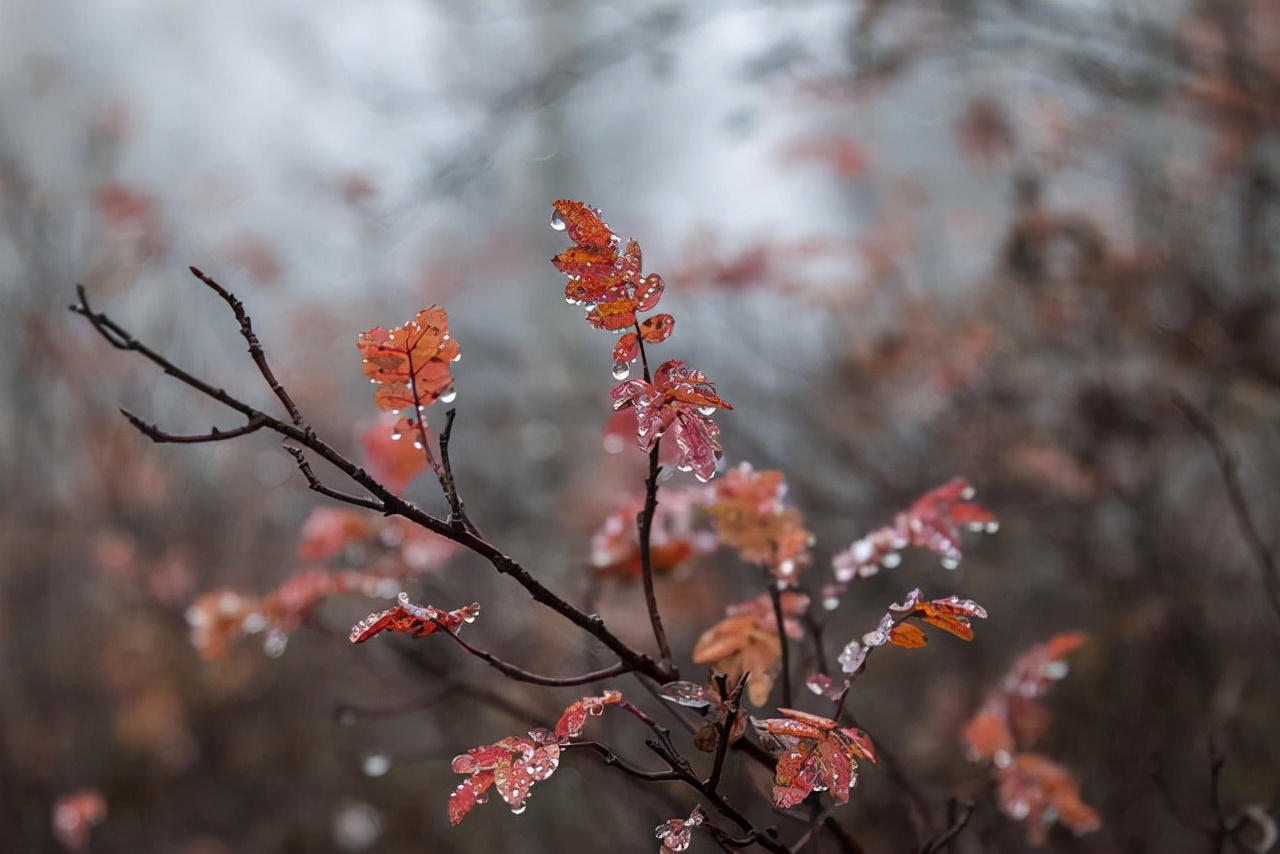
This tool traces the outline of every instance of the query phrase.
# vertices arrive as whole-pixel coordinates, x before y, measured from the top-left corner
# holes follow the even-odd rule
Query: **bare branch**
[[[159,443],[190,444],[214,442],[240,437],[254,432],[267,425],[263,419],[251,418],[247,424],[239,428],[223,431],[216,427],[211,428],[209,432],[201,434],[174,434],[162,430],[157,426],[144,421],[129,411],[121,409],[121,414],[137,429],[154,442]]]
[[[1263,540],[1252,517],[1248,502],[1238,476],[1238,458],[1228,447],[1221,434],[1210,419],[1191,402],[1179,394],[1175,394],[1173,402],[1210,447],[1213,453],[1225,487],[1232,511],[1241,534],[1251,554],[1267,595],[1268,601],[1276,616],[1280,619],[1280,580],[1277,576],[1274,556]]]
[[[379,512],[386,512],[386,506],[377,500],[341,491],[328,486],[321,482],[309,465],[301,448],[286,445],[284,449],[293,456],[299,469],[308,482],[310,489],[326,496],[345,503],[363,507]]]
[[[771,578],[767,578],[767,584],[778,631],[781,651],[781,668],[780,677],[782,685],[783,706],[789,708],[793,707],[793,701],[789,645],[786,630],[781,600],[782,589]]]
[[[231,293],[196,267],[189,268],[193,275],[214,291],[229,305],[239,324],[242,335],[248,343],[251,356],[268,385],[287,410],[295,426],[303,427],[304,423],[300,412],[290,396],[276,378],[266,359],[264,351],[252,328],[251,321],[244,308],[243,304]]]
[[[948,808],[950,815],[949,826],[925,843],[920,854],[936,854],[946,848],[966,827],[975,809],[975,804],[971,801],[960,802],[954,797],[948,801]]]
[[[470,654],[480,659],[510,678],[522,682],[551,687],[567,687],[588,684],[608,679],[630,672],[631,668],[622,662],[600,670],[567,677],[556,677],[546,676],[525,670],[494,655],[471,645],[460,637],[457,633],[438,623],[453,640]]]

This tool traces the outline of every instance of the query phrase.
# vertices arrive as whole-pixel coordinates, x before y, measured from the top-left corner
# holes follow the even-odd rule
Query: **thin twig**
[[[768,578],[768,589],[777,626],[781,652],[781,668],[780,677],[782,684],[782,691],[783,707],[788,708],[793,707],[793,701],[789,646],[784,619],[781,598],[782,591],[777,583],[773,579]]]
[[[449,454],[451,436],[456,416],[456,409],[448,409],[446,413],[446,425],[439,435],[440,460],[441,466],[441,483],[450,512],[449,522],[462,525],[465,529],[479,536],[479,531],[467,516],[458,492]]]
[[[1265,543],[1254,522],[1238,473],[1238,458],[1228,447],[1220,432],[1209,418],[1191,402],[1178,394],[1174,394],[1173,402],[1210,447],[1213,453],[1227,492],[1230,505],[1238,527],[1253,558],[1273,612],[1280,618],[1280,580],[1277,575],[1274,555]]]
[[[310,489],[326,496],[347,504],[363,507],[379,512],[386,512],[386,505],[378,500],[344,492],[328,486],[321,481],[314,473],[301,448],[285,445],[284,449],[294,457],[298,468],[308,483]]]
[[[661,439],[657,438],[649,452],[648,469],[645,484],[645,504],[637,519],[638,537],[643,586],[649,618],[662,662],[673,668],[671,648],[662,621],[656,597],[652,559],[651,541],[652,527],[657,508],[658,479],[661,468],[659,461]],[[649,384],[652,380],[643,336],[638,320],[634,323],[638,349],[642,364],[644,381]]]
[[[678,781],[682,778],[678,773],[672,770],[662,771],[646,771],[631,764],[619,757],[603,744],[593,741],[576,741],[563,745],[564,749],[575,748],[583,748],[590,749],[602,756],[605,764],[616,768],[635,778],[652,782]]]
[[[529,671],[508,662],[488,652],[473,646],[442,624],[437,624],[445,629],[445,633],[470,654],[482,660],[508,677],[517,681],[549,687],[567,687],[588,684],[619,676],[630,671],[629,667],[621,662],[606,668],[574,676],[562,677],[546,676]]]
[[[253,418],[242,427],[224,431],[216,427],[211,428],[207,433],[197,434],[176,434],[165,431],[154,425],[144,421],[129,411],[121,408],[120,413],[137,429],[154,442],[159,443],[190,444],[216,442],[235,438],[252,433],[267,425],[262,419]]]
[[[270,388],[287,410],[295,426],[304,427],[304,422],[299,410],[289,394],[278,381],[268,363],[263,349],[252,328],[251,321],[244,308],[243,304],[231,293],[196,267],[189,268],[193,275],[218,294],[231,308],[240,326],[241,333],[248,343],[250,355]]]
[[[936,854],[946,848],[967,826],[975,809],[975,804],[971,801],[962,802],[953,797],[949,800],[948,805],[950,821],[948,827],[926,842],[921,850],[921,854]]]
[[[718,672],[715,678],[722,697],[727,699],[728,710],[720,726],[721,732],[711,772],[706,782],[707,787],[713,791],[718,789],[728,750],[733,739],[732,734],[737,717],[740,712],[741,697],[747,681],[747,673],[740,676],[733,689],[729,691],[726,676]]]

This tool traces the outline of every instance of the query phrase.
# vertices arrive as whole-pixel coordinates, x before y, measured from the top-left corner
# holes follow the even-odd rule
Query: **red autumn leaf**
[[[699,510],[705,502],[705,490],[699,489],[666,489],[651,521],[650,530],[650,566],[656,575],[669,575],[689,560],[713,551],[716,544],[714,534],[695,525],[699,520]],[[621,500],[592,538],[590,561],[593,573],[599,577],[610,577],[626,580],[639,578],[642,574],[637,519],[644,506],[644,495],[634,495]]]
[[[996,520],[993,514],[981,506],[969,501],[973,496],[973,489],[964,478],[957,478],[927,493],[915,502],[898,521],[897,528],[910,539],[911,544],[926,548],[942,557],[945,567],[954,568],[962,558],[959,525],[978,530],[995,531]]]
[[[966,641],[972,640],[974,636],[970,620],[975,617],[986,618],[986,610],[972,601],[952,596],[945,599],[922,602],[915,606],[910,616],[948,632]]]
[[[1017,754],[1008,766],[997,770],[998,800],[1001,810],[1011,817],[1027,821],[1030,844],[1038,846],[1045,841],[1049,827],[1057,820],[1078,834],[1096,830],[1100,825],[1100,818],[1080,797],[1078,786],[1073,776],[1066,768],[1038,753]]]
[[[640,335],[647,343],[656,344],[665,341],[673,333],[675,320],[671,314],[661,313],[646,319],[640,325]]]
[[[427,406],[453,389],[451,364],[460,357],[459,347],[448,331],[447,313],[437,305],[421,311],[404,326],[389,330],[379,327],[364,332],[358,338],[357,345],[363,355],[364,373],[376,384],[375,401],[381,409],[396,412],[403,410],[416,411],[417,407]]]
[[[642,311],[649,311],[656,307],[665,289],[665,283],[661,276],[655,273],[647,276],[637,285],[636,290],[637,310]]]
[[[1015,747],[1013,735],[1009,728],[1002,708],[990,709],[985,708],[972,717],[962,730],[962,738],[967,746],[969,758],[974,761],[996,761],[998,765],[1006,764]]]
[[[89,835],[92,828],[102,823],[107,818],[107,803],[101,792],[96,789],[84,789],[58,797],[54,804],[52,815],[52,827],[54,836],[67,849],[73,852],[83,852],[88,850]]]
[[[615,364],[628,364],[638,358],[639,350],[636,332],[629,332],[620,337],[614,347],[613,358]]]
[[[858,759],[875,761],[874,752],[866,735],[855,728],[840,728],[836,721],[792,709],[779,708],[784,717],[757,721],[756,725],[767,745],[781,750],[775,773],[773,796],[775,805],[781,809],[789,809],[799,804],[816,788],[828,789],[837,804],[847,803],[850,788],[855,785]]]
[[[1086,635],[1079,633],[1067,633],[1055,636],[1046,642],[1031,648],[1017,659],[1003,682],[1002,689],[1006,694],[1028,698],[1038,697],[1046,693],[1053,682],[1062,679],[1069,669],[1063,660],[1065,656],[1085,643]]]
[[[617,238],[603,221],[601,211],[596,207],[577,201],[562,199],[554,202],[553,227],[566,228],[569,238],[581,246],[594,247],[603,247],[617,242]]]
[[[394,492],[399,492],[427,466],[426,456],[422,448],[416,445],[412,435],[406,437],[403,426],[393,427],[387,423],[373,425],[365,430],[361,437],[365,453],[365,465],[370,474]]]
[[[766,703],[777,674],[777,666],[781,657],[781,645],[777,630],[764,627],[755,615],[726,618],[700,635],[692,653],[692,659],[695,664],[706,664],[727,675],[730,681],[735,681],[745,673],[749,674],[748,697],[754,706],[761,706]]]
[[[810,562],[808,550],[812,535],[803,527],[803,520],[798,511],[784,504],[786,485],[780,471],[756,471],[747,463],[742,463],[723,477],[715,486],[713,503],[708,507],[721,543],[738,549],[740,557],[746,562],[764,565],[779,579],[791,579]]]
[[[558,767],[561,742],[545,730],[531,730],[527,736],[506,737],[495,744],[474,748],[454,758],[452,768],[455,773],[469,775],[450,796],[449,813],[451,824],[457,825],[475,805],[486,800],[485,793],[493,786],[515,814],[522,813],[534,784],[548,779]]]
[[[906,623],[902,623],[890,629],[889,642],[897,646],[905,648],[919,648],[927,645],[927,639],[923,631],[916,626]]]
[[[675,819],[669,820],[657,826],[654,831],[655,835],[663,844],[658,854],[666,854],[670,851],[674,854],[685,851],[691,843],[693,828],[700,826],[704,820],[705,816],[700,806],[695,806],[687,819]]]
[[[302,525],[297,553],[304,560],[315,561],[324,560],[340,553],[350,544],[368,536],[372,528],[365,515],[349,510],[323,507],[314,509]]]
[[[668,360],[656,370],[652,384],[639,379],[619,384],[611,393],[615,411],[632,407],[636,409],[638,445],[648,452],[661,436],[669,432],[677,447],[676,465],[680,470],[691,471],[702,481],[708,481],[714,476],[716,463],[723,452],[718,440],[719,428],[710,418],[715,409],[733,409],[716,394],[714,385],[701,372],[687,368],[680,360]]]
[[[605,690],[602,696],[584,697],[568,706],[563,712],[554,729],[555,736],[562,739],[577,737],[589,716],[602,716],[605,705],[616,704],[622,701],[621,693],[614,690]]]
[[[412,603],[407,594],[402,592],[395,607],[379,612],[372,613],[355,624],[350,633],[351,643],[362,643],[383,632],[405,633],[415,637],[424,637],[440,629],[453,632],[463,624],[474,621],[479,612],[479,604],[474,604],[447,613],[433,606],[419,606]]]

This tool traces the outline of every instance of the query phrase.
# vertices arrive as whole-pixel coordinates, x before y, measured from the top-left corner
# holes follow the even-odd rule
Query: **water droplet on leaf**
[[[615,380],[626,380],[630,373],[630,365],[626,362],[619,361],[614,363],[612,369],[612,375]]]
[[[387,756],[380,754],[370,754],[363,759],[362,766],[362,770],[365,775],[371,777],[381,777],[388,773],[391,767],[391,761]]]
[[[451,386],[451,387],[443,392],[439,397],[440,402],[447,404],[452,402],[456,399],[457,393],[455,388]]]
[[[567,225],[564,219],[558,209],[554,209],[550,219],[550,227],[556,231],[564,231]]]

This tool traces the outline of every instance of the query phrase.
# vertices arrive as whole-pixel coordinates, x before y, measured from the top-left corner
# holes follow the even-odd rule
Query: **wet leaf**
[[[458,629],[462,624],[472,622],[479,614],[479,605],[475,603],[453,611],[445,612],[431,605],[421,606],[412,603],[407,594],[402,592],[395,607],[379,612],[372,613],[354,625],[350,633],[351,643],[362,643],[383,632],[404,633],[414,637],[425,637],[441,629],[452,632]]]
[[[672,315],[663,313],[655,315],[643,321],[640,325],[640,335],[647,343],[654,344],[663,343],[674,331],[675,320]]]
[[[396,412],[403,410],[414,412],[416,407],[429,405],[454,387],[450,367],[460,352],[457,342],[449,335],[447,314],[441,307],[433,306],[421,311],[404,326],[389,330],[378,326],[358,336],[357,345],[364,358],[364,374],[376,384],[375,401],[381,409]]]
[[[617,704],[623,700],[621,693],[615,690],[605,690],[601,696],[583,697],[566,708],[555,726],[554,733],[558,738],[572,738],[577,737],[589,716],[601,716],[606,705]]]

